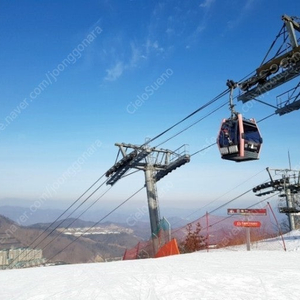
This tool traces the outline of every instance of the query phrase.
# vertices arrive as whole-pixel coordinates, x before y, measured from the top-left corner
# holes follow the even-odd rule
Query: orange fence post
[[[280,226],[276,217],[272,208],[273,207],[271,207],[269,202],[267,202],[267,203],[269,207],[276,222],[279,232],[280,235],[282,239],[284,251],[286,251],[286,247],[285,243],[281,230]]]

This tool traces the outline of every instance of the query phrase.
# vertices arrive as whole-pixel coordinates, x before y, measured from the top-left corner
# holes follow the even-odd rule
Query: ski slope
[[[160,299],[220,299],[267,300],[300,299],[300,231],[295,231],[285,236],[287,251],[279,250],[264,250],[267,245],[281,246],[278,239],[257,243],[252,251],[246,251],[246,247],[241,247],[188,254],[154,259],[71,265],[33,268],[17,270],[6,270],[0,271],[0,299],[18,300],[63,299],[103,299],[107,300],[118,299],[122,300],[145,299],[151,300]]]

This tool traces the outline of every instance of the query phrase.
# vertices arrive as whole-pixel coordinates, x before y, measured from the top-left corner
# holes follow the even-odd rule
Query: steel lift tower
[[[189,162],[190,160],[190,156],[186,150],[186,144],[174,151],[163,149],[152,148],[147,144],[140,146],[122,143],[117,143],[115,144],[119,149],[117,157],[121,154],[122,158],[113,165],[106,173],[106,177],[108,177],[107,184],[112,186],[120,179],[124,176],[127,171],[132,168],[144,171],[145,177],[145,186],[147,191],[147,195],[149,212],[151,231],[151,236],[153,243],[154,254],[156,253],[159,247],[157,236],[159,232],[161,223],[160,216],[156,185],[158,181],[177,168]]]
[[[282,17],[284,24],[281,29],[275,40],[272,44],[261,65],[256,70],[256,74],[242,82],[238,83],[243,93],[237,98],[244,103],[257,97],[291,80],[300,75],[300,46],[295,32],[300,32],[300,24],[295,19],[297,18],[284,15]],[[299,109],[299,102],[296,102],[292,105],[288,105],[291,103],[287,103],[288,107],[281,107],[276,113],[280,114],[285,113],[285,108],[288,108],[288,110]],[[282,42],[275,54],[271,59],[267,60],[272,48],[279,43],[276,42],[282,37]]]
[[[282,169],[271,169],[267,168],[267,171],[270,177],[271,181],[257,186],[253,188],[253,192],[257,193],[256,196],[263,196],[275,192],[279,192],[280,199],[285,199],[284,204],[279,206],[279,212],[284,213],[288,216],[289,220],[290,230],[296,230],[295,220],[295,216],[299,215],[300,211],[299,195],[300,189],[300,170]],[[281,179],[274,180],[270,172],[274,172],[274,176],[279,175],[281,176]],[[266,190],[262,192],[261,190]]]

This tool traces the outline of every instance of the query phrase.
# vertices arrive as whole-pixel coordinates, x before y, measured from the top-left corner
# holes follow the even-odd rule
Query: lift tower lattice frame
[[[279,206],[279,213],[284,213],[288,216],[289,222],[290,230],[296,230],[295,221],[295,216],[300,213],[300,209],[299,205],[296,200],[296,196],[299,195],[300,189],[300,170],[284,169],[274,169],[266,168],[270,178],[270,182],[264,183],[253,188],[253,192],[257,193],[256,196],[263,196],[275,192],[280,192],[279,197],[285,198],[286,206]],[[271,174],[273,172],[275,176],[281,176],[281,179],[277,179],[275,180]],[[262,193],[261,190],[266,190]]]

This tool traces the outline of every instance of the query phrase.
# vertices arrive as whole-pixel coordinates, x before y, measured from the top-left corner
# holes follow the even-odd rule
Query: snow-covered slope
[[[284,235],[283,236],[283,241],[281,236],[260,241],[252,243],[251,246],[251,250],[254,251],[259,250],[257,251],[266,250],[271,250],[269,251],[275,250],[282,251],[285,247],[286,251],[299,251],[300,251],[300,230],[295,230],[293,231],[288,233]],[[246,247],[246,245],[238,245],[240,246],[228,247],[226,249],[235,251],[244,250]],[[299,252],[299,256],[300,256],[300,252]]]
[[[19,270],[5,270],[0,272],[0,299],[30,299],[34,300],[43,299],[118,299],[122,300],[145,299],[202,299],[231,299],[255,300],[262,299],[278,300],[289,299],[300,300],[300,252],[292,250],[300,250],[299,231],[295,231],[286,237],[288,251],[278,250],[259,250],[259,243],[254,251],[247,252],[245,247],[236,249],[218,250],[210,252],[202,252],[155,259],[74,265],[35,268]],[[268,243],[278,243],[277,239]]]

